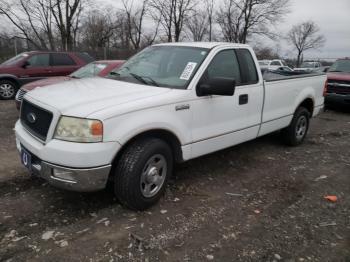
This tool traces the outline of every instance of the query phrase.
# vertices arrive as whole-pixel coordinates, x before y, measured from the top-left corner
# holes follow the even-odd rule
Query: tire
[[[293,117],[291,124],[286,128],[282,130],[282,136],[285,143],[290,146],[297,146],[301,144],[304,140],[307,134],[309,128],[310,118],[310,113],[307,109],[303,107],[299,107],[296,111]]]
[[[0,99],[3,100],[8,100],[13,99],[16,95],[16,91],[17,93],[18,88],[15,82],[14,82],[10,80],[0,80]]]
[[[114,190],[117,197],[122,204],[128,208],[141,211],[146,209],[158,202],[164,191],[169,178],[171,176],[173,168],[173,155],[171,149],[167,143],[160,139],[154,138],[143,138],[132,143],[122,154],[116,165],[114,176]]]

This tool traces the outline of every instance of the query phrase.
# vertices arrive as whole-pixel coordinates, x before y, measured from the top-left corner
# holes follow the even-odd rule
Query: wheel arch
[[[113,164],[115,164],[128,146],[137,140],[149,137],[150,138],[157,138],[161,139],[167,143],[170,147],[173,153],[175,162],[182,162],[183,160],[183,153],[182,151],[180,139],[172,132],[168,130],[164,129],[149,129],[151,130],[144,131],[131,137],[127,142],[123,144],[120,150],[118,151],[113,160]]]
[[[296,110],[301,107],[303,107],[307,109],[310,113],[310,117],[314,116],[313,115],[314,109],[314,104],[315,104],[313,99],[310,97],[305,98],[300,104],[299,102],[299,104],[296,109]]]
[[[7,75],[7,74],[5,75],[0,75],[0,81],[1,81],[5,80],[14,82],[16,84],[16,88],[19,88],[20,84],[17,78],[18,77],[16,77],[12,75]]]

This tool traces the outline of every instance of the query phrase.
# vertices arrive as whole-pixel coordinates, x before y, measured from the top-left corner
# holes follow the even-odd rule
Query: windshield
[[[107,67],[107,64],[103,63],[98,63],[94,62],[89,64],[88,64],[76,71],[71,74],[70,76],[76,78],[84,78],[96,76],[103,70]]]
[[[184,89],[186,88],[189,82],[207,55],[209,51],[208,49],[191,47],[173,46],[153,46],[147,48],[134,56],[125,63],[118,69],[111,72],[110,77],[117,79],[117,80],[142,84],[157,86]]]
[[[315,67],[315,63],[313,62],[304,62],[303,64],[302,62],[301,68],[314,68]]]
[[[331,66],[328,72],[345,72],[350,73],[350,60],[338,60]]]
[[[24,58],[30,56],[26,53],[22,53],[2,63],[2,65],[11,66],[9,65],[14,65],[16,64]]]

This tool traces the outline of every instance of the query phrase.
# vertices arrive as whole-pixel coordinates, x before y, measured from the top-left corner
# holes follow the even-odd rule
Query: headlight
[[[102,122],[98,120],[86,119],[71,117],[62,116],[60,119],[55,132],[54,138],[61,140],[85,143],[102,142],[103,136],[103,126]]]

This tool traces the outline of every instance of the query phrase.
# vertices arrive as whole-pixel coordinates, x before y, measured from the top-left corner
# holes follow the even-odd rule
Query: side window
[[[258,76],[255,63],[251,54],[249,50],[247,49],[237,49],[236,52],[242,74],[241,75],[241,84],[243,85],[254,84],[258,82]]]
[[[29,67],[48,67],[49,65],[49,54],[37,54],[32,56],[26,61],[29,63]]]
[[[235,79],[238,86],[241,82],[241,78],[240,69],[236,54],[234,50],[225,50],[220,52],[213,58],[206,71],[205,76],[209,78],[222,77],[229,78],[233,78]]]
[[[52,53],[54,54],[51,54],[51,65],[54,66],[69,66],[76,65],[76,64],[72,58],[67,54],[56,53]]]

